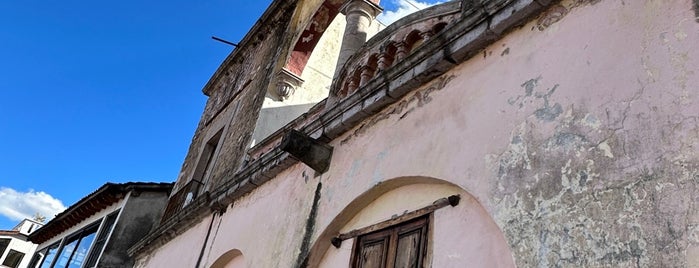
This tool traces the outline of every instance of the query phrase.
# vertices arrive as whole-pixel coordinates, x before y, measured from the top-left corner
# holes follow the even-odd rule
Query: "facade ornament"
[[[299,77],[291,72],[283,68],[277,73],[276,80],[276,84],[275,91],[273,95],[276,95],[279,101],[283,101],[287,99],[294,94],[295,90],[302,85],[304,81]]]

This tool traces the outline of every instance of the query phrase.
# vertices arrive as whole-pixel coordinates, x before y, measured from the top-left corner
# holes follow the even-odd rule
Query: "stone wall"
[[[246,37],[239,47],[226,59],[204,90],[209,96],[203,113],[184,162],[173,193],[190,180],[203,147],[206,142],[205,138],[218,131],[221,126],[225,128],[219,147],[219,152],[205,189],[213,189],[231,177],[237,170],[243,159],[248,145],[267,89],[274,79],[274,70],[279,68],[276,60],[287,51],[281,48],[291,42],[286,34],[287,27],[293,8],[286,3],[280,3],[280,9],[288,11],[272,15],[267,20],[267,24],[255,28],[256,32]]]

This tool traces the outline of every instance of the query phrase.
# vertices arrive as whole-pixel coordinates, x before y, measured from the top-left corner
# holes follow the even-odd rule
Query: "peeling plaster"
[[[640,267],[659,267],[686,264],[685,251],[692,246],[699,244],[699,216],[696,209],[699,180],[699,156],[694,149],[699,143],[699,123],[692,117],[668,115],[667,125],[677,130],[662,133],[661,145],[654,146],[647,144],[646,138],[661,136],[658,130],[646,128],[658,122],[646,110],[633,108],[647,104],[648,93],[643,82],[639,81],[639,89],[623,101],[606,104],[606,118],[570,105],[566,110],[544,120],[535,112],[511,131],[509,142],[501,154],[486,156],[486,161],[498,182],[492,189],[496,207],[495,217],[508,239],[518,264],[527,267],[593,266]],[[521,84],[524,92],[507,102],[519,109],[539,104],[539,109],[556,107],[548,102],[558,85],[542,91],[538,89],[541,79],[540,75]],[[662,146],[679,149],[659,152],[647,149]],[[627,121],[632,119],[634,123],[632,128]],[[556,103],[562,110],[565,104]]]

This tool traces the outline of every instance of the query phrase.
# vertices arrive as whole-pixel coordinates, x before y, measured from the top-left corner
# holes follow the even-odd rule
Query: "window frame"
[[[9,247],[10,244],[12,240],[11,238],[0,238],[0,241],[2,241],[0,244],[0,258],[2,258],[2,257]],[[8,243],[3,243],[6,241]]]
[[[196,184],[192,186],[188,193],[187,192],[182,204],[182,209],[198,198],[200,194],[208,183],[214,165],[217,159],[219,148],[223,139],[223,133],[226,127],[221,127],[210,137],[208,139],[201,150],[198,160],[193,172],[190,182],[195,182]]]
[[[2,263],[2,266],[5,267],[18,268],[21,263],[26,254],[26,253],[13,249],[10,248]],[[12,254],[16,255],[20,254],[18,259],[14,258],[12,260],[15,260],[15,262],[11,263],[8,264],[8,260],[11,260],[11,257]]]
[[[106,246],[109,241],[113,231],[118,221],[121,210],[120,208],[104,217],[103,218],[98,229],[84,261],[82,267],[90,268],[91,267],[95,267],[98,263]],[[91,260],[94,263],[90,264]],[[98,244],[100,248],[96,247]]]
[[[41,258],[39,260],[36,264],[38,264],[34,266],[40,268],[45,268],[52,267],[52,265],[63,241],[63,239],[61,239],[54,243],[49,245],[49,246],[43,248],[35,253],[36,254],[42,254]],[[53,257],[48,264],[48,266],[44,267],[44,264],[46,264],[46,258],[51,255],[49,255],[49,253],[52,249],[56,250],[56,251]]]
[[[54,268],[58,263],[67,245],[71,243],[76,242],[75,246],[69,256],[65,265],[72,268],[71,263],[76,255],[76,251],[82,246],[85,238],[94,234],[91,240],[87,246],[87,251],[80,265],[82,268],[93,249],[93,245],[95,244],[97,236],[104,221],[108,216],[118,212],[121,210],[117,210],[116,212],[111,213],[106,216],[99,219],[60,239],[56,242],[35,252],[35,255],[42,254],[44,255],[37,259],[37,263],[33,263],[35,258],[33,258],[32,262],[36,267],[43,268]],[[48,264],[46,263],[47,259],[46,258],[50,256],[48,253],[51,249],[55,249],[57,251]]]
[[[409,234],[417,230],[421,231],[419,244],[417,250],[418,254],[417,261],[418,259],[417,267],[424,267],[429,255],[428,249],[430,240],[432,212],[425,215],[389,226],[379,230],[357,236],[354,240],[350,261],[350,267],[358,268],[363,257],[361,253],[365,246],[376,242],[382,240],[386,241],[387,243],[383,250],[383,258],[380,267],[384,268],[393,267],[398,256],[398,248],[399,240],[402,235]]]

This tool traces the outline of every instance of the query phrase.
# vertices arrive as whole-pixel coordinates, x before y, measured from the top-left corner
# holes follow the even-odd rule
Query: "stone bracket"
[[[319,173],[325,173],[329,168],[333,150],[333,147],[327,144],[314,139],[299,131],[292,129],[284,136],[280,145],[280,150],[287,152]]]
[[[276,95],[279,99],[281,101],[288,99],[292,95],[294,94],[295,90],[303,84],[304,80],[299,77],[291,72],[283,68],[277,73],[276,80],[276,85],[274,95]]]

